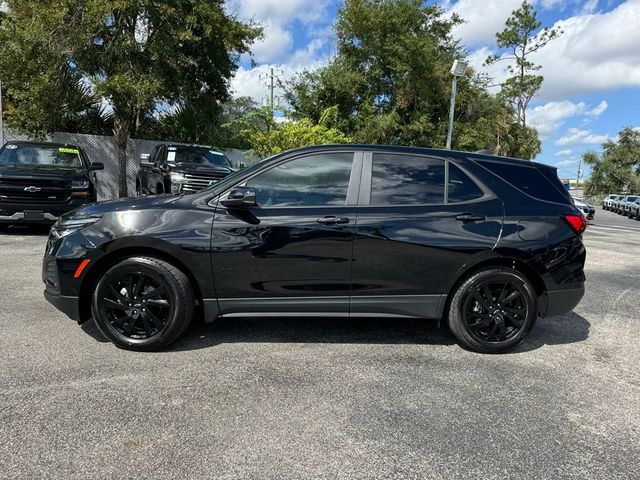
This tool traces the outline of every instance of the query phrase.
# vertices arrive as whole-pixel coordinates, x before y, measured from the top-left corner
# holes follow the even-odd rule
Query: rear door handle
[[[325,216],[327,217],[322,217],[317,219],[317,222],[325,225],[342,224],[348,224],[349,222],[349,218],[340,217],[332,216]]]
[[[467,222],[473,222],[482,221],[486,220],[486,216],[480,215],[476,215],[468,213],[464,213],[466,214],[461,214],[456,216],[455,219],[466,223]]]

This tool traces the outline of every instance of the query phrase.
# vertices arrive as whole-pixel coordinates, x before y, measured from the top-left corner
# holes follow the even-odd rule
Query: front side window
[[[445,161],[437,159],[417,156],[379,153],[373,155],[372,176],[371,205],[385,206],[390,205],[433,205],[444,204],[445,180]]]
[[[324,153],[295,159],[270,169],[249,180],[246,185],[256,190],[256,200],[259,206],[264,207],[335,206],[345,206],[353,159],[353,153]]]

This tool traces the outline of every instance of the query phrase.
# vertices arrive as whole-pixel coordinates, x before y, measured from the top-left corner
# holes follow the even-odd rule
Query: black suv
[[[153,151],[147,159],[141,161],[141,167],[136,180],[136,190],[138,195],[154,195],[166,193],[193,193],[203,189],[216,182],[235,171],[227,157],[221,152],[211,147],[192,145],[166,145],[162,144],[155,147]]]
[[[61,215],[85,204],[95,202],[97,197],[97,178],[91,172],[105,168],[102,163],[90,163],[83,151],[77,146],[53,143],[9,142],[0,149],[0,222],[9,223],[27,222],[32,223],[53,222]]]
[[[140,198],[98,204],[81,209],[59,220],[52,229],[42,266],[46,298],[73,319],[83,322],[93,317],[102,333],[119,347],[152,351],[172,343],[187,327],[197,308],[208,322],[222,316],[334,316],[444,319],[463,346],[482,352],[502,352],[523,342],[538,317],[569,313],[583,297],[585,252],[581,236],[587,223],[557,177],[555,168],[531,162],[470,153],[414,148],[346,145],[311,147],[283,153],[241,170],[197,194]]]

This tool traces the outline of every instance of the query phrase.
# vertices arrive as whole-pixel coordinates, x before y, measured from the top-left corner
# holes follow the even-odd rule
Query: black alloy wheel
[[[174,266],[158,259],[142,257],[136,257],[124,260],[109,269],[99,281],[93,296],[92,311],[95,322],[101,332],[116,345],[123,348],[148,351],[160,349],[168,345],[180,336],[189,324],[193,315],[194,303],[193,291],[186,275]]]
[[[474,274],[462,283],[452,299],[449,312],[449,325],[452,332],[462,345],[472,350],[487,353],[500,353],[511,349],[524,341],[532,327],[537,316],[535,291],[526,277],[517,271],[504,268],[494,268]]]

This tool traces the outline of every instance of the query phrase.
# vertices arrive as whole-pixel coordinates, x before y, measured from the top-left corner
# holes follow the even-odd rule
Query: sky
[[[557,166],[560,177],[575,178],[581,154],[586,151],[599,149],[604,141],[616,138],[617,133],[626,126],[640,129],[640,0],[533,0],[543,26],[562,29],[562,35],[532,56],[532,60],[542,66],[541,74],[546,78],[541,90],[528,109],[528,124],[537,128],[542,141],[542,152],[535,160]],[[250,58],[244,57],[240,68],[232,82],[232,90],[236,96],[250,96],[262,104],[267,96],[267,89],[261,76],[273,69],[285,80],[297,72],[325,65],[335,53],[332,27],[342,0],[227,0],[227,9],[243,20],[254,19],[265,27],[265,37],[253,46],[253,65]],[[468,52],[468,57],[475,70],[488,73],[499,83],[507,77],[504,62],[486,68],[483,64],[488,55],[498,52],[495,43],[495,33],[503,29],[505,21],[513,10],[519,7],[521,0],[447,0],[438,2],[448,14],[456,13],[466,22],[455,28],[454,33]]]

